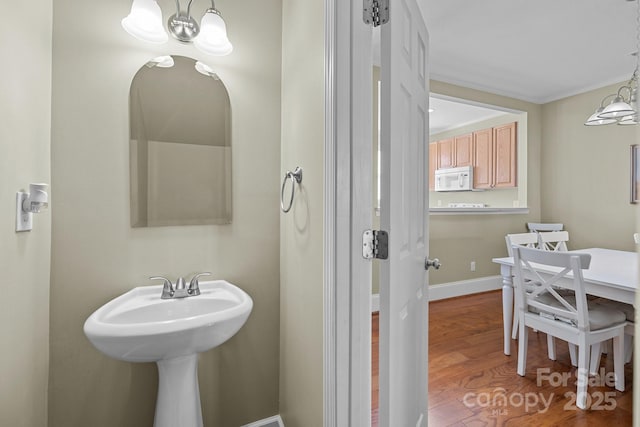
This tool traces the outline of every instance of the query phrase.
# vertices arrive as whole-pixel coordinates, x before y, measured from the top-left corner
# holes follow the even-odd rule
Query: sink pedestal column
[[[176,358],[157,361],[159,376],[159,387],[156,405],[154,427],[199,427],[203,426],[197,371],[198,354],[194,354]]]

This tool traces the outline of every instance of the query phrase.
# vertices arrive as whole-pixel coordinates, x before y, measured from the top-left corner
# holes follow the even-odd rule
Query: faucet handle
[[[189,284],[187,292],[191,295],[198,295],[200,294],[199,285],[199,277],[204,276],[209,276],[212,274],[209,272],[203,272],[195,275],[191,280]]]
[[[164,281],[163,285],[163,289],[161,298],[163,299],[167,299],[172,298],[175,292],[173,288],[173,286],[170,280],[164,277],[160,276],[155,276],[148,278],[151,280],[162,280]]]

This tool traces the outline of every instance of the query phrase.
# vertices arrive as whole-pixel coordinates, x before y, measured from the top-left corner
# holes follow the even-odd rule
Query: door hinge
[[[388,232],[381,230],[366,230],[363,234],[363,258],[368,259],[388,259]]]
[[[364,22],[368,25],[372,25],[375,27],[379,26],[388,22],[389,18],[389,0],[363,0],[363,18]]]

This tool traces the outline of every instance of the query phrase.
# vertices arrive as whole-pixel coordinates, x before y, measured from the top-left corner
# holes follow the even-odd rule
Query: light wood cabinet
[[[494,188],[515,187],[517,178],[516,170],[517,166],[516,148],[516,122],[498,127],[493,128],[494,138],[494,157],[495,161]]]
[[[473,173],[474,182],[473,187],[482,189],[491,188],[493,181],[493,129],[489,128],[480,131],[474,132],[473,148],[474,158],[473,164],[474,168]]]
[[[453,138],[442,140],[437,142],[438,169],[455,167],[455,139]]]
[[[455,160],[454,167],[468,166],[472,165],[472,151],[473,133],[462,135],[454,138],[455,142],[454,144]]]
[[[473,149],[474,153],[473,161],[474,171],[474,188],[482,189],[515,187],[517,182],[517,175],[516,171],[517,165],[516,149],[517,145],[516,130],[516,122],[480,131],[474,132],[474,145]]]
[[[517,122],[507,124],[429,143],[429,190],[435,190],[435,171],[439,169],[473,165],[474,182],[472,188],[481,189],[517,187]]]
[[[431,191],[435,190],[435,171],[438,169],[449,168],[472,165],[473,147],[473,135],[470,133],[468,134],[429,143],[429,188]]]

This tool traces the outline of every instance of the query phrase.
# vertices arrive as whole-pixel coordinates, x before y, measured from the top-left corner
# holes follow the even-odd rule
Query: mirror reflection
[[[193,59],[180,56],[158,57],[142,66],[133,79],[130,90],[130,163],[131,223],[133,227],[203,224],[226,224],[231,222],[232,214],[231,191],[231,113],[229,95],[223,83],[210,67]]]

